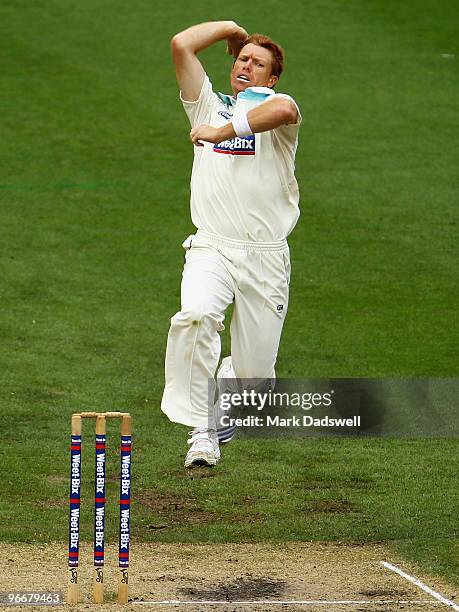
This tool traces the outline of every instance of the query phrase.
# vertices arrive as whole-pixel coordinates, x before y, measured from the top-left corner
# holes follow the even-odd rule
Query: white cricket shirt
[[[294,227],[299,216],[299,190],[294,174],[298,134],[301,117],[298,109],[298,119],[296,124],[285,125],[272,130],[242,138],[236,137],[218,144],[204,143],[204,147],[194,147],[194,158],[191,180],[191,215],[193,224],[199,229],[231,239],[250,241],[275,241],[285,239]],[[251,87],[238,94],[237,98],[215,93],[206,74],[198,101],[192,102],[181,100],[193,128],[204,123],[219,128],[231,121],[234,114],[246,112],[274,96],[282,96],[294,100],[284,94],[278,94],[268,87]]]

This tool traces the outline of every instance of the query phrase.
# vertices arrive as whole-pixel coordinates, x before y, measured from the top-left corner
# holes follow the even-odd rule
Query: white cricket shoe
[[[204,428],[196,428],[189,433],[190,437],[188,440],[190,447],[187,453],[184,464],[185,468],[191,468],[199,466],[214,467],[220,458],[220,451],[216,431]]]

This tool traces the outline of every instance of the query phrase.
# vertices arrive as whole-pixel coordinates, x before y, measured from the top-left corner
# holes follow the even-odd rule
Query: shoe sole
[[[204,467],[214,467],[218,461],[214,458],[211,458],[205,454],[201,454],[193,457],[184,463],[185,468]]]

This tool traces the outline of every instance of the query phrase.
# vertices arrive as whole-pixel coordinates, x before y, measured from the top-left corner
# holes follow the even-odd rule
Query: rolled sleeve
[[[204,124],[209,124],[213,107],[218,101],[218,97],[214,92],[210,81],[207,75],[205,76],[200,94],[196,101],[187,101],[182,96],[182,92],[180,92],[180,99],[183,105],[183,107],[190,121],[191,127],[195,127]]]

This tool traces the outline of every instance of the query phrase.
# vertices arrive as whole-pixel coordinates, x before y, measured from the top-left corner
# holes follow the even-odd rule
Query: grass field
[[[0,540],[9,542],[66,540],[69,415],[80,409],[127,409],[134,415],[134,538],[138,541],[259,541],[315,540],[386,542],[425,570],[458,583],[457,512],[458,445],[456,440],[242,440],[225,450],[224,459],[211,478],[189,479],[182,469],[186,430],[172,425],[159,413],[165,344],[170,316],[178,311],[183,239],[191,232],[188,185],[192,153],[185,116],[180,107],[169,52],[169,38],[187,24],[213,19],[235,19],[250,31],[263,31],[284,44],[288,60],[280,89],[295,96],[304,115],[296,168],[302,196],[302,216],[290,240],[292,256],[291,300],[278,362],[279,377],[456,377],[457,205],[457,8],[449,1],[333,0],[289,1],[281,9],[274,1],[232,2],[231,11],[209,1],[161,6],[142,0],[125,3],[118,0],[2,0],[0,7],[0,88],[2,92],[0,130],[0,347],[3,493],[0,503]],[[203,53],[203,61],[217,88],[226,91],[230,65],[222,44]],[[114,535],[114,513],[109,527]]]

